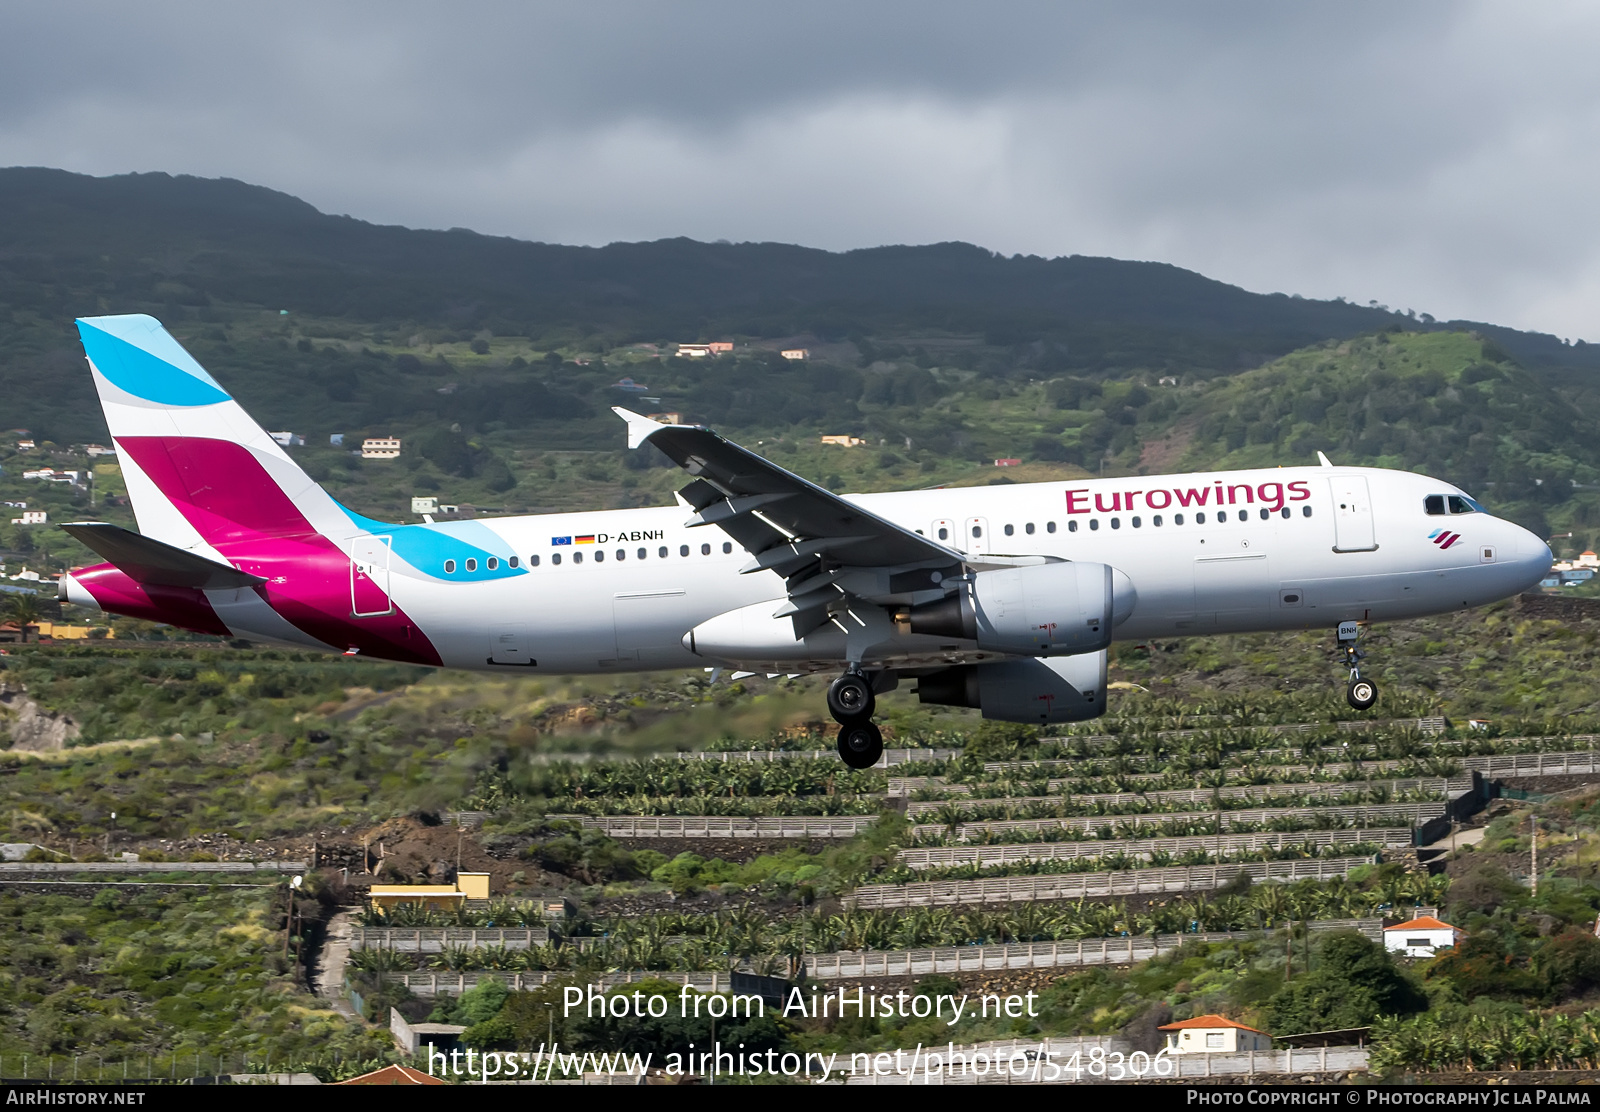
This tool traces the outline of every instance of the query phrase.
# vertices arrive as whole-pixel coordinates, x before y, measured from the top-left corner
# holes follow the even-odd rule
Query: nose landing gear
[[[837,745],[840,757],[850,768],[861,769],[872,767],[882,757],[883,743],[881,731],[870,719],[876,707],[872,681],[860,671],[851,670],[836,678],[828,689],[827,701],[830,712],[841,725]]]
[[[1356,647],[1359,634],[1359,623],[1352,621],[1340,622],[1337,633],[1340,656],[1349,673],[1349,680],[1347,688],[1347,700],[1351,707],[1360,711],[1367,711],[1378,701],[1378,689],[1375,683],[1361,675],[1360,662],[1367,655]]]

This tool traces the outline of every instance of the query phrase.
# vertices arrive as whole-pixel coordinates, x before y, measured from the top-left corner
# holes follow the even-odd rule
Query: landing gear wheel
[[[883,755],[883,740],[881,732],[877,725],[868,720],[842,725],[838,736],[837,749],[842,760],[852,769],[865,769],[874,766]]]
[[[869,680],[865,675],[855,672],[846,672],[832,682],[827,693],[828,708],[834,719],[843,725],[849,725],[869,720],[875,711],[875,697]]]
[[[1354,709],[1362,711],[1370,709],[1376,702],[1378,698],[1378,690],[1375,684],[1370,680],[1361,678],[1350,681],[1347,691],[1347,700]]]

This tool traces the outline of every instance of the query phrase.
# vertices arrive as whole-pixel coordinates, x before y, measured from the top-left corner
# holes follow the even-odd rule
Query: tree
[[[30,593],[15,593],[6,600],[5,611],[6,619],[18,626],[22,641],[26,644],[28,627],[36,624],[42,619],[42,612],[36,596]]]
[[[1273,1033],[1286,1034],[1367,1026],[1381,1015],[1394,1015],[1426,1010],[1426,998],[1395,966],[1388,953],[1379,945],[1354,932],[1341,932],[1325,937],[1318,949],[1319,963],[1311,974],[1301,977],[1275,995],[1269,1003],[1270,1022]]]

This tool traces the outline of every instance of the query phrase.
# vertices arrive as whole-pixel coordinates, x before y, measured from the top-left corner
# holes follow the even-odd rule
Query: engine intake
[[[1095,652],[1109,647],[1114,627],[1130,616],[1137,600],[1136,590],[1127,575],[1103,563],[1065,562],[979,572],[955,594],[910,610],[911,632],[977,642],[981,649],[1014,655],[1063,656]]]

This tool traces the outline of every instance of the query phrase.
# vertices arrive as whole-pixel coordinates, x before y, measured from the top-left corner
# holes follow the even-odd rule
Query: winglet
[[[1320,463],[1323,468],[1333,468],[1332,464],[1323,452],[1319,450],[1316,454]]]
[[[626,422],[628,433],[628,449],[638,449],[658,428],[666,427],[661,423],[622,407],[612,407],[613,411]]]

